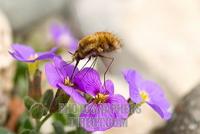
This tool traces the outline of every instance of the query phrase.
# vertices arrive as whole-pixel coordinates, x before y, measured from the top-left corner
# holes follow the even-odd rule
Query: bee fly
[[[121,48],[121,43],[119,39],[113,34],[109,32],[96,32],[96,33],[88,35],[84,37],[80,40],[78,45],[79,45],[77,50],[72,55],[72,62],[75,61],[76,61],[75,67],[74,70],[78,65],[80,60],[87,58],[88,58],[88,60],[85,64],[84,66],[89,62],[92,57],[96,57],[95,58],[94,62],[96,62],[97,57],[100,57],[110,59],[111,61],[104,74],[104,79],[105,81],[105,76],[111,65],[114,59],[115,58],[109,57],[107,57],[103,54],[108,53],[114,51],[117,49]],[[94,65],[93,62],[92,64]],[[72,76],[73,78],[73,73]]]

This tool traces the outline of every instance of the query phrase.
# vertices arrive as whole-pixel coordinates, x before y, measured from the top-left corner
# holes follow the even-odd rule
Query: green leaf
[[[56,93],[55,97],[52,103],[50,111],[52,113],[54,113],[58,111],[62,110],[63,106],[68,103],[70,96],[66,94],[63,90],[59,89],[58,89]]]
[[[54,95],[53,91],[50,89],[46,91],[43,96],[42,101],[43,105],[47,107],[49,109],[50,106],[53,99]]]
[[[37,103],[33,105],[30,110],[32,117],[36,119],[40,119],[42,116],[46,115],[48,111],[46,107],[42,104],[41,103]]]
[[[91,132],[88,132],[83,129],[84,128],[78,127],[76,131],[76,134],[91,134]]]
[[[37,132],[35,130],[25,129],[21,131],[20,134],[37,134]]]
[[[66,114],[60,113],[54,113],[53,118],[55,121],[59,121],[60,122],[64,125],[67,125],[67,119],[65,115]]]
[[[55,134],[65,134],[64,127],[62,123],[57,121],[58,122],[53,122],[52,124],[54,128],[55,132]]]
[[[29,96],[25,96],[24,98],[24,102],[25,106],[27,109],[28,110],[30,110],[31,106],[36,103],[36,101],[30,97]]]

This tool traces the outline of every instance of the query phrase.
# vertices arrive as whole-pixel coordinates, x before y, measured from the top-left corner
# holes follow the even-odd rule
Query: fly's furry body
[[[96,32],[96,33],[89,35],[86,36],[79,41],[79,45],[78,48],[73,55],[73,56],[72,60],[75,61],[75,60],[78,61],[87,57],[96,57],[108,52],[111,52],[117,49],[121,48],[121,43],[119,39],[113,34],[109,32]]]

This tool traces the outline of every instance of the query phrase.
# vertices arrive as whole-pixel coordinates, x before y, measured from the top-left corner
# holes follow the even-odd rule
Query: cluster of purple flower
[[[126,99],[121,95],[113,93],[115,88],[113,83],[111,80],[107,80],[103,84],[100,79],[100,75],[97,70],[88,67],[80,70],[77,67],[74,72],[73,77],[71,77],[75,66],[66,62],[59,56],[55,54],[57,48],[54,48],[47,52],[43,52],[37,53],[30,47],[18,44],[14,44],[9,52],[14,58],[20,61],[27,62],[33,62],[37,60],[45,60],[47,59],[51,61],[45,64],[45,70],[47,78],[50,85],[59,90],[62,90],[74,100],[74,102],[83,105],[85,105],[85,109],[81,112],[80,117],[80,125],[88,131],[103,131],[108,129],[112,127],[118,127],[128,118],[130,110],[130,105]],[[169,111],[169,105],[167,101],[161,88],[155,83],[151,81],[143,79],[135,70],[129,69],[123,71],[123,75],[129,86],[130,99],[134,104],[139,106],[144,103],[146,103],[151,107],[165,120],[169,119],[171,115]],[[91,98],[90,100],[86,100],[84,94],[88,94]],[[58,34],[56,34],[56,38],[58,38]]]

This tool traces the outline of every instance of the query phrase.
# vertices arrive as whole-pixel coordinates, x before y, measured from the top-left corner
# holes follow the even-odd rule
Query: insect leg
[[[74,75],[74,73],[78,65],[80,60],[77,60],[74,68],[72,74],[70,78],[71,81]]]
[[[73,55],[73,53],[69,51],[67,52],[71,55]]]
[[[90,64],[90,68],[94,68],[95,64],[96,66],[97,61],[97,57],[95,57],[95,58],[91,65]],[[84,78],[87,73],[89,70],[88,70],[83,74],[82,78]]]
[[[94,59],[92,66],[91,64],[91,68],[94,68],[97,62],[98,57],[95,57],[95,61]]]
[[[105,58],[111,60],[111,61],[106,70],[104,73],[104,85],[107,86],[105,85],[106,75],[107,73],[112,64],[114,60],[114,57],[107,57],[103,55],[99,55],[100,57]],[[106,87],[105,86],[105,88],[106,88]]]
[[[86,62],[81,69],[82,70],[88,63],[91,59],[91,55]]]

